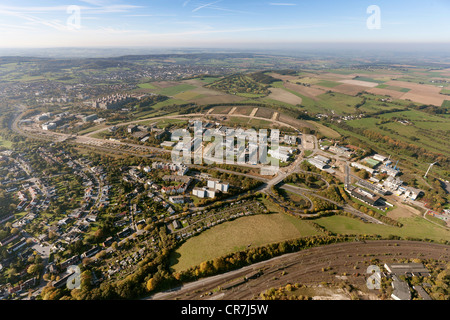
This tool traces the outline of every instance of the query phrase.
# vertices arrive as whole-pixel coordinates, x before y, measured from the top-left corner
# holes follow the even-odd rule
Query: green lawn
[[[224,223],[205,231],[199,235],[189,239],[179,248],[175,252],[171,257],[172,267],[177,271],[181,271],[205,261],[233,252],[246,249],[248,245],[255,247],[262,246],[270,243],[279,242],[300,237],[318,234],[318,231],[309,223],[284,214],[270,214],[245,217],[229,222]]]
[[[5,147],[3,148],[11,149],[12,145],[12,142],[8,140],[3,139],[0,135],[0,147]]]

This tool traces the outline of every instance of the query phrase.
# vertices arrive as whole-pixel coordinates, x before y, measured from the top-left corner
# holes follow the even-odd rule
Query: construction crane
[[[424,177],[425,178],[426,178],[428,174],[431,169],[437,162],[433,163],[431,163]]]
[[[399,159],[393,169],[399,171],[397,168],[397,166],[399,162]]]

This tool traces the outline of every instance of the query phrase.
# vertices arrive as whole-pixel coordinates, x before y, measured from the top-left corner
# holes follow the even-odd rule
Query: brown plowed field
[[[372,259],[378,259],[381,264],[392,263],[405,258],[433,259],[448,262],[450,258],[450,246],[425,242],[386,240],[375,241],[342,243],[312,248],[298,252],[281,256],[224,274],[204,279],[188,284],[183,287],[175,289],[170,292],[156,294],[152,299],[175,299],[190,300],[205,299],[248,300],[257,296],[262,292],[270,288],[284,286],[289,283],[294,284],[316,285],[322,282],[333,283],[340,283],[344,279],[364,293],[377,293],[366,288],[366,271]],[[264,270],[261,276],[228,290],[217,290],[210,296],[199,297],[204,293],[212,291],[246,275],[251,273],[255,270]],[[326,271],[321,271],[326,268],[331,268]]]
[[[445,99],[446,96],[440,95],[441,88],[435,86],[415,83],[403,81],[389,81],[384,84],[394,86],[412,89],[403,95],[401,99],[409,99],[415,102],[426,104],[432,104],[440,107]]]
[[[284,85],[286,88],[292,90],[301,94],[314,100],[317,100],[317,96],[321,94],[325,93],[325,91],[317,88],[309,87],[304,86],[287,82]]]
[[[345,94],[354,96],[363,91],[367,91],[368,89],[369,88],[360,86],[348,84],[343,84],[329,89],[329,90]]]
[[[287,91],[281,88],[272,88],[270,89],[271,93],[268,97],[268,98],[276,100],[290,104],[295,105],[301,104],[302,102],[302,98]]]
[[[405,94],[404,92],[379,88],[371,88],[365,91],[378,95],[390,96],[391,97],[394,99],[398,99],[402,98]]]

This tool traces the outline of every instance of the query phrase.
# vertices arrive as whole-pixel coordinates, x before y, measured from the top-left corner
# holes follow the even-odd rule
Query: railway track
[[[241,300],[251,299],[270,288],[283,286],[289,283],[296,283],[312,285],[325,281],[327,282],[340,280],[335,277],[346,273],[349,283],[364,284],[366,271],[372,259],[378,259],[380,263],[393,262],[399,259],[409,258],[432,259],[446,262],[450,261],[450,246],[441,244],[416,241],[378,240],[374,241],[339,243],[311,248],[281,256],[246,267],[220,275],[200,280],[179,288],[175,291],[156,294],[148,299],[162,300],[183,299],[190,300],[214,298],[215,294],[221,296],[216,299]],[[262,270],[262,276],[227,290],[216,290],[222,286],[255,270]],[[212,296],[206,295],[200,297],[203,293],[217,291]],[[354,269],[355,265],[359,269]],[[328,267],[333,269],[323,269]]]

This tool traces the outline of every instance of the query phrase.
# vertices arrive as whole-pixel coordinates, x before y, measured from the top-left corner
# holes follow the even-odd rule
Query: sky
[[[299,0],[147,0],[61,0],[57,1],[15,0],[1,0],[0,5],[0,48],[96,47],[209,47],[213,48],[265,46],[286,46],[304,43],[385,43],[399,44],[411,42],[418,43],[450,43],[450,0],[444,0],[386,0],[311,1]]]

